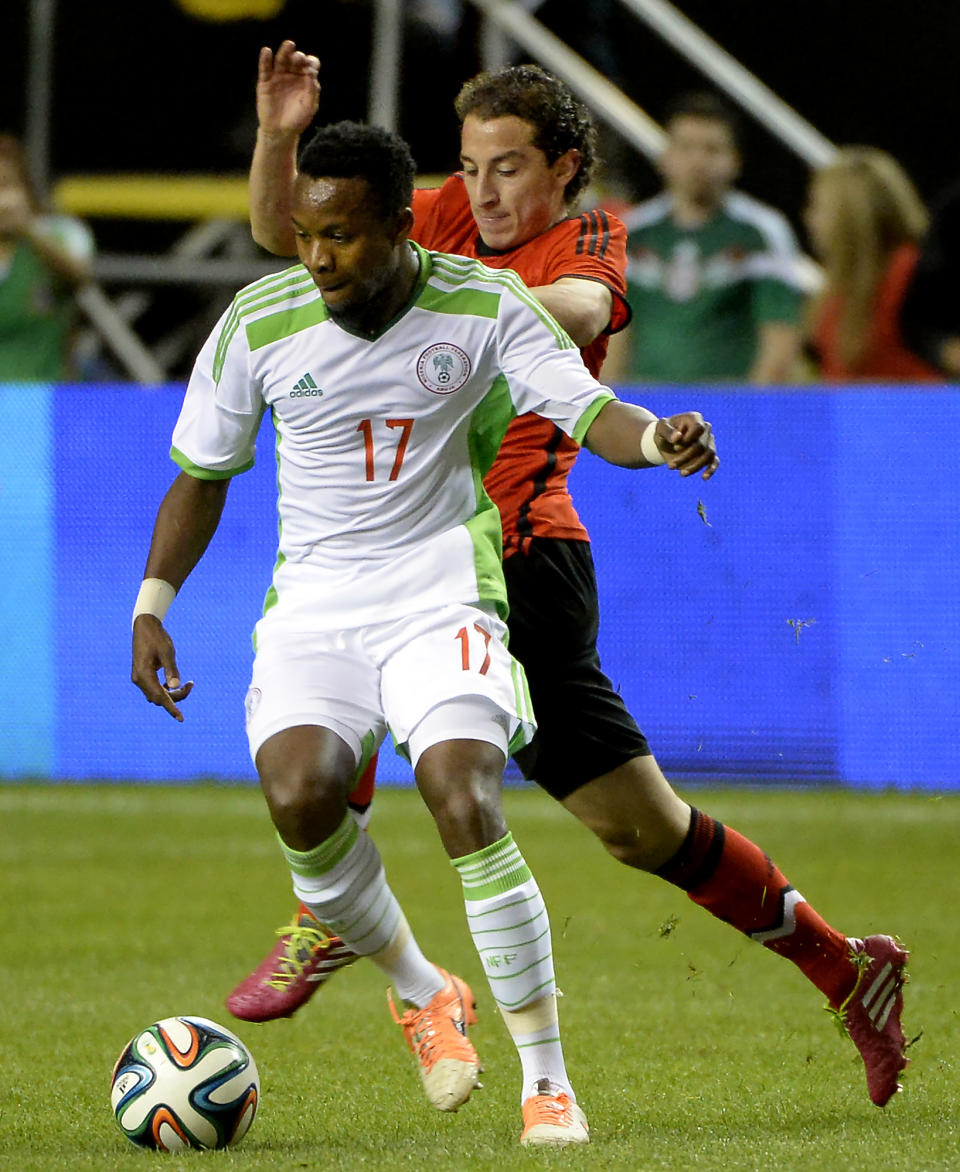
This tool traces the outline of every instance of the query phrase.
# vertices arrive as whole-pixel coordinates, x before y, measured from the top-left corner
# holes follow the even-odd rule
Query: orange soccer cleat
[[[525,1100],[522,1107],[524,1128],[519,1142],[524,1146],[547,1145],[585,1144],[589,1142],[589,1129],[584,1111],[567,1095],[547,1079],[542,1079],[537,1085],[535,1094]]]
[[[431,1104],[441,1111],[456,1111],[479,1085],[478,1077],[482,1068],[476,1052],[467,1035],[467,1025],[476,1023],[473,994],[466,982],[437,968],[446,981],[443,989],[423,1008],[408,1008],[401,1016],[397,1014],[392,995],[388,990],[388,1001],[395,1021],[402,1027],[407,1044],[418,1060],[424,1090]]]

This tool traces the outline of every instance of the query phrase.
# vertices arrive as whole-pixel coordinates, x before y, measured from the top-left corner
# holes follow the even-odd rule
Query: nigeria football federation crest
[[[466,353],[459,347],[451,343],[438,343],[427,348],[420,356],[417,362],[417,375],[422,385],[431,392],[443,395],[453,393],[465,384],[471,372],[471,362]]]

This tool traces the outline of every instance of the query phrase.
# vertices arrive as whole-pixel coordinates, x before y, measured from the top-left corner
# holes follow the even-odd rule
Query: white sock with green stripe
[[[470,855],[452,861],[462,880],[468,924],[496,1002],[516,1045],[522,1068],[522,1099],[533,1093],[531,1087],[546,1078],[574,1097],[564,1066],[556,1009],[556,992],[549,921],[541,893],[509,831],[502,839]]]
[[[538,1091],[538,1084],[545,1078],[556,1084],[576,1103],[576,1097],[567,1078],[560,1039],[556,994],[552,994],[514,1012],[501,1009],[501,1014],[517,1048],[522,1068],[521,1102]],[[552,1086],[551,1093],[557,1093]]]
[[[369,835],[359,831],[357,824],[348,814],[332,836],[308,852],[296,851],[280,840],[280,845],[291,871],[294,893],[311,911],[318,920],[336,934],[358,955],[367,956],[387,974],[402,999],[420,1007],[424,1007],[445,984],[437,969],[422,953],[411,932],[398,902],[387,884],[383,865],[376,847]]]

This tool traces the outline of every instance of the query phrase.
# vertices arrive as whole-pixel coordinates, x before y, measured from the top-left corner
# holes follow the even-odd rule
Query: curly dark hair
[[[596,126],[590,113],[561,80],[535,65],[527,64],[506,67],[491,73],[481,73],[464,84],[455,100],[455,109],[461,124],[470,113],[484,121],[513,115],[534,127],[533,145],[543,151],[550,166],[568,150],[575,149],[580,153],[580,167],[565,188],[564,197],[567,204],[572,204],[588,184],[598,162]]]
[[[378,199],[382,218],[387,221],[400,214],[412,201],[416,165],[406,142],[397,135],[379,127],[348,120],[320,127],[302,149],[298,159],[298,170],[312,178],[364,178]]]

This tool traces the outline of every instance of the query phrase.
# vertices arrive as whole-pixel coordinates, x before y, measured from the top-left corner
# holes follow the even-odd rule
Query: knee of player
[[[307,816],[319,807],[345,802],[345,781],[322,775],[305,767],[301,769],[289,768],[281,773],[263,777],[261,781],[268,804],[275,821],[278,817],[286,821]]]
[[[451,781],[440,790],[434,790],[427,802],[445,847],[451,858],[463,857],[482,849],[503,837],[507,831],[500,798],[499,780],[495,783],[471,779],[463,781]]]
[[[498,781],[493,784],[475,779],[470,779],[460,783],[449,784],[438,801],[433,803],[432,808],[436,820],[461,828],[488,823],[503,816]]]

